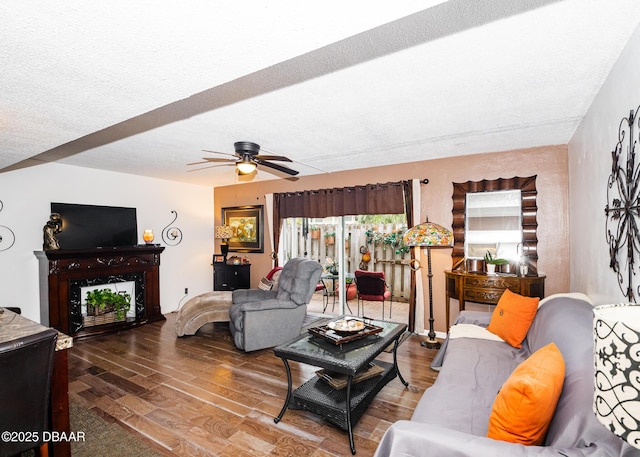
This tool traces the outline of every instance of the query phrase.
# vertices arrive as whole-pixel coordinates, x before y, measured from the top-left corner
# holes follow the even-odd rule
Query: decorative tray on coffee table
[[[332,321],[325,325],[309,328],[309,333],[322,338],[336,345],[341,345],[348,342],[360,339],[382,332],[383,328],[363,321],[359,319],[352,319],[346,318],[335,321]]]

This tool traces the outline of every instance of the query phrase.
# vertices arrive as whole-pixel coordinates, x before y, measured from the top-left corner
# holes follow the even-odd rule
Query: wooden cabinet
[[[231,291],[237,289],[250,289],[250,264],[238,265],[231,265],[223,263],[214,263],[214,291]]]
[[[504,290],[508,289],[523,296],[544,298],[545,275],[527,276],[504,275],[500,274],[492,275],[454,271],[445,271],[446,279],[446,320],[447,330],[449,329],[450,315],[450,298],[459,300],[459,311],[465,310],[465,302],[469,301],[477,303],[494,305],[498,302]]]

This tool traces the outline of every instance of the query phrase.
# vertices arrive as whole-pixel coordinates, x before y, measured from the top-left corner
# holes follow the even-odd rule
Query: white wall
[[[42,250],[43,234],[42,228],[49,218],[51,201],[73,203],[133,207],[137,208],[138,234],[141,243],[143,229],[153,229],[156,242],[167,247],[161,256],[160,279],[161,312],[166,313],[176,310],[180,302],[184,303],[184,289],[189,288],[189,297],[212,290],[212,277],[211,256],[213,252],[213,188],[197,186],[138,176],[56,164],[45,164],[0,174],[0,200],[4,204],[0,216],[0,225],[8,227],[15,233],[15,243],[10,249],[0,251],[0,306],[19,306],[26,317],[40,322],[38,262],[33,252]],[[173,219],[172,209],[177,212],[178,218],[173,225],[181,229],[183,235],[181,244],[168,247],[161,238],[162,231]]]
[[[605,216],[604,209],[607,203],[607,183],[612,167],[611,153],[618,140],[618,129],[621,119],[629,115],[630,110],[635,110],[640,104],[640,28],[634,34],[594,100],[586,116],[576,131],[569,144],[570,234],[570,282],[572,291],[587,293],[596,304],[624,302],[625,298],[619,287],[614,272],[609,266],[608,244],[605,237]]]

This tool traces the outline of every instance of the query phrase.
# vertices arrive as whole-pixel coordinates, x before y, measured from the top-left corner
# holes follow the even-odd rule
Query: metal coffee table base
[[[391,363],[377,361],[376,364],[385,368],[384,372],[374,378],[352,385],[350,390],[350,404],[351,408],[347,408],[347,388],[339,390],[334,389],[320,378],[312,379],[295,390],[289,409],[297,409],[306,410],[319,415],[343,430],[349,431],[352,424],[357,423],[376,395],[385,385],[397,376]]]
[[[292,392],[291,387],[291,371],[287,360],[283,359],[286,368],[288,381],[288,390],[285,403],[279,415],[274,420],[275,424],[279,422],[287,409],[296,409],[309,411],[322,417],[342,429],[348,432],[350,446],[352,455],[356,453],[353,432],[353,425],[357,423],[379,391],[397,375],[406,388],[408,384],[399,373],[396,363],[390,363],[376,360],[375,364],[385,368],[381,374],[370,379],[352,385],[352,377],[349,377],[347,387],[338,391],[318,377],[311,379]]]
[[[353,425],[358,421],[377,394],[384,386],[397,376],[404,385],[409,386],[399,372],[397,361],[398,340],[406,330],[408,325],[394,322],[370,320],[371,325],[380,327],[380,331],[337,346],[312,334],[302,334],[298,337],[274,348],[274,354],[283,360],[287,376],[287,393],[285,402],[279,414],[274,420],[275,424],[281,420],[287,409],[301,409],[315,413],[342,429],[347,431],[352,454],[356,454],[353,433]],[[323,379],[315,377],[293,391],[291,371],[289,361],[294,361],[315,366],[339,374],[346,375],[346,387],[342,389],[335,389]],[[365,373],[372,362],[383,369],[381,374],[355,383],[353,378]],[[375,358],[393,343],[393,363],[382,361]]]

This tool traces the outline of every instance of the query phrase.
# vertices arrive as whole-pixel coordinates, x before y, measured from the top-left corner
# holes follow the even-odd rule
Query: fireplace
[[[161,312],[159,297],[159,275],[160,255],[164,247],[143,245],[131,247],[117,247],[105,249],[35,251],[40,267],[40,283],[41,317],[42,324],[53,327],[68,335],[78,338],[126,329],[146,323],[165,319]],[[122,322],[87,322],[84,301],[86,291],[99,286],[110,288],[124,288],[126,283],[131,289],[131,309]]]
[[[98,315],[90,316],[86,304],[86,293],[91,290],[107,288],[117,292],[127,292],[131,298],[131,307],[124,317],[125,320],[143,320],[145,315],[144,298],[145,280],[143,272],[137,272],[74,280],[70,281],[70,322],[71,330],[74,334],[84,328],[111,322],[115,322],[114,312]]]

